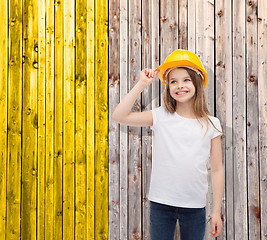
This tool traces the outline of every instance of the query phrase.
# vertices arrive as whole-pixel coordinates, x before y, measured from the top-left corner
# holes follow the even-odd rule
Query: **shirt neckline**
[[[175,114],[180,118],[186,120],[197,120],[197,118],[189,118],[183,117],[180,115],[175,111]]]

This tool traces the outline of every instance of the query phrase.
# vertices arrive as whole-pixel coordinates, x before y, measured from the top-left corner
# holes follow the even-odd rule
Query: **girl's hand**
[[[219,236],[222,229],[222,222],[220,214],[215,214],[214,212],[212,215],[212,231],[210,232],[212,235],[212,237],[216,237]]]
[[[156,76],[159,71],[160,70],[154,69],[150,69],[146,68],[142,70],[140,74],[140,82],[141,82],[147,86],[149,86],[154,80]]]

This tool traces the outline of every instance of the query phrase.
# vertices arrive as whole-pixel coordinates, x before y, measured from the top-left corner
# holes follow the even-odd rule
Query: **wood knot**
[[[225,215],[221,214],[221,219],[223,223],[224,221],[224,216]]]
[[[223,16],[223,11],[221,9],[218,13],[218,16],[221,17]]]
[[[251,81],[249,82],[254,82],[255,80],[255,78],[252,74],[249,79]]]
[[[258,206],[251,205],[250,208],[251,212],[254,213],[255,217],[256,217],[258,222],[260,222],[260,211]]]
[[[162,18],[161,16],[161,21],[164,22],[168,19],[164,16]]]
[[[119,80],[118,79],[114,81],[116,83],[114,84],[119,84]]]

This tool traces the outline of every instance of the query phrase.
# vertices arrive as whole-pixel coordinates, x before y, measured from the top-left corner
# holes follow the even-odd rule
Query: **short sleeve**
[[[216,117],[214,117],[213,123],[217,129],[215,129],[212,125],[213,131],[212,135],[211,139],[212,139],[220,135],[222,135],[222,127],[221,128],[220,120]],[[220,130],[221,132],[217,131]]]
[[[154,125],[150,126],[152,130],[155,130],[158,122],[160,118],[161,111],[163,110],[162,108],[164,107],[160,106],[158,107],[157,107],[151,110],[153,118],[153,124]]]

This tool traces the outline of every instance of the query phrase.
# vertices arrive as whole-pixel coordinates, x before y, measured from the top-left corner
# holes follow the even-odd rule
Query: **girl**
[[[219,119],[211,115],[206,105],[204,89],[207,83],[207,73],[198,57],[190,51],[179,49],[169,55],[163,64],[156,69],[142,69],[140,79],[137,83],[118,105],[113,113],[112,118],[116,122],[132,126],[151,126],[154,134],[155,142],[153,149],[151,178],[148,198],[150,202],[150,232],[151,240],[173,240],[177,219],[179,219],[180,235],[182,240],[202,240],[205,234],[206,220],[206,194],[208,190],[207,173],[207,162],[210,156],[211,164],[211,175],[213,191],[213,202],[212,225],[211,233],[213,237],[219,236],[222,226],[220,210],[224,184],[224,173],[222,163],[222,157],[221,140],[222,130]],[[153,82],[157,74],[162,82],[166,86],[164,92],[164,104],[151,110],[140,112],[130,112],[134,103],[141,92]]]

